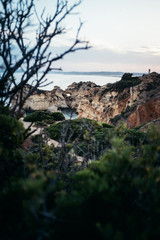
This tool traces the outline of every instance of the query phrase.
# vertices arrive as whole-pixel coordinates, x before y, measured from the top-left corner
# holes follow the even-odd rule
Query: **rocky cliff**
[[[124,74],[120,81],[113,84],[108,84],[103,86],[99,86],[91,82],[86,82],[74,83],[68,87],[65,91],[61,90],[59,87],[55,87],[52,91],[44,91],[36,92],[33,96],[29,97],[24,106],[24,110],[46,110],[55,111],[59,110],[63,108],[68,108],[76,110],[79,118],[89,118],[103,122],[115,124],[120,120],[124,120],[128,127],[134,127],[142,124],[151,120],[156,119],[160,117],[160,74],[153,72],[153,73],[145,75],[141,77],[132,77],[132,74]]]
[[[66,101],[63,95],[64,95],[64,91],[58,87],[53,87],[55,88],[51,91],[38,90],[33,93],[25,102],[23,109],[26,111],[39,110],[47,110],[53,112],[57,111],[59,107],[60,108],[68,108],[67,104],[66,106]],[[25,97],[28,88],[29,91],[30,86],[28,85],[26,85],[24,95]]]

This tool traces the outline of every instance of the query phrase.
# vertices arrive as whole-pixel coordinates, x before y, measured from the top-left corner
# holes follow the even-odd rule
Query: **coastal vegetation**
[[[101,97],[107,92],[112,91],[117,91],[118,93],[122,92],[125,88],[128,88],[133,87],[140,84],[141,82],[140,78],[139,77],[135,77],[131,76],[134,74],[130,73],[126,73],[121,77],[123,78],[119,81],[114,83],[111,83],[107,84],[107,88],[102,92]]]
[[[88,49],[88,42],[79,40],[79,34],[82,24],[78,28],[75,41],[69,48],[60,54],[51,57],[48,49],[53,38],[66,32],[60,23],[82,2],[80,1],[70,6],[68,1],[57,1],[55,14],[51,17],[44,18],[44,10],[39,19],[33,1],[18,0],[16,5],[12,0],[1,0],[0,43],[0,59],[4,61],[1,67],[3,71],[0,77],[0,224],[0,240],[46,240],[75,239],[122,240],[135,239],[140,240],[159,239],[160,235],[160,134],[154,126],[145,132],[140,127],[128,129],[123,121],[115,126],[85,118],[70,120],[65,120],[63,114],[58,112],[52,113],[45,111],[36,111],[25,117],[23,121],[32,122],[26,130],[19,120],[25,100],[41,85],[45,83],[45,76],[52,68],[52,63],[62,58],[68,53],[83,49]],[[112,89],[116,89],[119,93],[125,88],[139,84],[140,80],[129,74],[123,76],[122,80],[118,83],[108,86]],[[34,46],[27,41],[25,29],[29,26],[34,28],[36,35],[36,41]],[[35,31],[35,25],[29,25],[34,14],[39,28]],[[33,123],[41,130],[34,136],[31,128]],[[15,79],[15,73],[20,70],[24,70],[20,80]],[[33,86],[29,85],[29,92],[25,92],[27,83],[34,77]],[[13,50],[17,47],[21,54],[16,57]],[[43,71],[42,77],[38,74]],[[127,114],[128,109],[123,114]]]
[[[52,138],[60,141],[61,146],[57,147],[47,145],[41,135],[36,137],[32,145],[25,150],[23,136],[24,130],[23,126],[5,109],[1,114],[0,123],[0,147],[1,169],[0,216],[1,224],[0,239],[62,239],[66,237],[72,239],[83,239],[144,239],[159,238],[159,232],[160,172],[160,134],[153,126],[146,134],[138,129],[131,129],[129,131],[123,123],[116,127],[107,124],[103,124],[89,119],[78,119],[56,123],[45,129],[44,133],[48,132]],[[77,156],[79,153],[76,149],[81,149],[82,162],[78,161]],[[61,135],[65,136],[63,131],[67,129],[66,125],[67,123],[69,134],[66,130],[66,138],[58,139]],[[99,147],[95,156],[95,147],[99,144],[103,149]]]
[[[45,111],[35,111],[35,112],[28,114],[24,119],[24,121],[29,122],[35,122],[40,121],[38,122],[47,121],[45,122],[60,121],[65,120],[65,119],[62,113],[60,112],[53,112],[53,113]]]

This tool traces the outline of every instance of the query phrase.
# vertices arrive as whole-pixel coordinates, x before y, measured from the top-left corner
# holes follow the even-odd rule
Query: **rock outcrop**
[[[65,108],[76,109],[79,118],[89,118],[103,122],[116,124],[119,120],[123,120],[126,122],[127,126],[131,128],[160,117],[160,75],[154,72],[149,74],[138,77],[134,77],[130,74],[124,74],[120,81],[112,84],[108,84],[103,86],[99,86],[91,82],[86,82],[74,83],[68,87],[65,91],[61,90],[59,87],[55,87],[52,91],[43,91],[37,92],[33,95],[29,97],[24,106],[24,110],[45,110],[56,111],[60,109]]]
[[[26,100],[23,108],[27,111],[38,110],[47,110],[53,112],[57,111],[59,107],[60,108],[68,108],[67,104],[66,106],[66,101],[63,95],[64,93],[64,91],[58,87],[57,86],[51,91],[38,90],[33,94]]]

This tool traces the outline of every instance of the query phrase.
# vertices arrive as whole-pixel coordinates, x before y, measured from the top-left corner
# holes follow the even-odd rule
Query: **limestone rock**
[[[146,122],[150,121],[154,119],[160,118],[160,74],[154,73],[147,74],[140,77],[132,77],[132,74],[128,74],[124,75],[120,81],[112,84],[108,84],[103,86],[99,86],[91,82],[87,82],[73,83],[64,91],[58,87],[54,87],[53,91],[38,91],[28,98],[24,105],[24,110],[46,110],[55,111],[68,108],[76,110],[79,118],[89,118],[103,122],[116,124],[120,120],[125,121],[128,127],[134,127]]]

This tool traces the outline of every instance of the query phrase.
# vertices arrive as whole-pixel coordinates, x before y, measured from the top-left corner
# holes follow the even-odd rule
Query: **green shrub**
[[[125,140],[129,141],[131,145],[138,146],[143,143],[143,144],[147,142],[147,134],[138,130],[134,129],[128,129],[128,130],[124,132],[125,138]]]
[[[114,128],[114,126],[106,123],[104,123],[102,124],[103,128]]]
[[[9,111],[8,107],[6,107],[2,104],[0,102],[0,114],[2,114],[9,115]]]
[[[49,124],[53,124],[57,121],[56,120],[50,119],[46,119],[45,118],[44,123],[51,125]]]
[[[74,141],[77,137],[80,140],[84,139],[87,130],[94,131],[95,129],[100,127],[96,121],[88,119],[80,118],[82,119],[67,120],[63,122],[52,125],[46,129],[46,130],[51,138],[58,141],[62,138],[64,138],[64,141],[68,141],[69,138],[70,142]]]
[[[9,140],[15,139],[15,145],[9,149],[5,142],[0,144],[5,151],[1,152],[0,179],[1,188],[0,195],[0,219],[1,223],[0,228],[0,239],[53,239],[58,240],[67,238],[71,239],[93,239],[104,240],[108,239],[137,240],[159,239],[160,233],[159,223],[160,213],[160,135],[154,128],[146,135],[147,140],[144,145],[143,136],[140,132],[133,129],[127,131],[125,125],[114,128],[108,128],[107,126],[88,119],[79,119],[69,121],[77,131],[73,142],[67,144],[65,148],[56,149],[52,146],[49,147],[42,143],[40,151],[22,152],[23,158],[19,155],[18,147],[21,142],[21,137],[15,136],[21,128],[17,120],[3,118],[3,125],[12,123],[12,128],[16,129],[15,134],[7,132]],[[73,167],[72,163],[65,165],[68,156],[62,150],[71,151],[74,145],[79,145],[84,152],[91,152],[98,155],[95,151],[97,143],[106,144],[108,140],[109,148],[98,161],[94,161],[84,170],[76,173],[72,171]],[[81,139],[78,143],[75,141],[78,135]],[[137,147],[139,147],[138,154],[135,154]],[[136,145],[136,148],[130,145],[130,143]],[[54,125],[61,126],[62,122]],[[41,140],[35,138],[35,142]],[[71,171],[66,170],[69,166]],[[130,138],[134,140],[133,143]]]
[[[20,145],[22,143],[23,139],[23,135],[24,129],[22,123],[21,123],[15,118],[11,116],[7,115],[1,114],[0,119],[0,147],[3,148],[10,149],[14,149]]]
[[[53,112],[53,113],[45,111],[36,111],[28,115],[24,118],[24,121],[29,122],[33,122],[47,120],[57,121],[61,121],[65,119],[62,113],[60,112]]]
[[[46,129],[47,133],[48,133],[50,138],[55,140],[60,141],[61,134],[62,130],[62,128],[65,122],[61,123],[54,124],[52,125],[47,128]]]
[[[8,115],[1,114],[0,119],[0,187],[1,187],[7,182],[8,182],[10,177],[21,173],[22,171],[22,167],[23,163],[21,154],[20,153],[19,148],[23,141],[23,137],[24,129],[22,123],[18,122],[19,121],[15,118]]]
[[[44,119],[43,121],[36,121],[35,124],[36,127],[46,127],[47,126],[47,122],[46,124]]]
[[[99,240],[114,239],[133,240],[137,239],[141,240],[158,239],[160,235],[159,221],[160,213],[160,147],[160,136],[157,132],[153,132],[150,140],[150,144],[142,146],[142,150],[138,159],[134,159],[133,148],[125,144],[123,139],[115,138],[112,143],[112,149],[99,160],[92,163],[83,171],[78,173],[73,177],[71,189],[69,193],[63,191],[58,197],[56,201],[58,206],[56,215],[61,221],[55,227],[55,240],[66,238],[76,239],[101,239]]]
[[[123,113],[122,115],[120,114],[118,115],[117,115],[110,119],[110,122],[115,125],[121,120],[122,120],[122,117]]]
[[[52,212],[48,213],[48,210],[50,211],[50,203],[53,207],[56,190],[58,184],[53,183],[56,177],[53,173],[47,176],[40,171],[34,171],[29,177],[25,179],[21,178],[12,180],[9,187],[4,190],[6,191],[0,192],[0,219],[1,223],[0,228],[0,237],[2,240],[9,239],[14,239],[18,240],[27,239],[38,239],[39,237],[42,239],[50,239],[50,234],[53,230],[51,225],[53,222],[54,214],[52,218]],[[45,210],[43,205],[47,205],[48,209]]]
[[[110,91],[116,91],[120,93],[121,91],[122,93],[125,88],[129,88],[137,85],[141,83],[141,79],[138,77],[132,77],[133,74],[129,73],[125,73],[122,77],[121,80],[116,82],[112,84],[107,84],[107,85],[106,89],[103,90],[101,95],[100,97],[101,99],[103,95]]]
[[[38,134],[31,136],[31,140],[35,143],[42,143],[43,145],[44,142],[41,134]]]
[[[109,139],[110,139],[112,134],[113,134],[114,129],[115,128],[108,124],[101,124],[93,120],[87,119],[76,119],[72,120],[67,120],[63,122],[56,124],[52,125],[46,129],[47,132],[52,139],[59,141],[63,141],[67,143],[70,143],[76,154],[80,156],[84,156],[91,159],[95,159],[104,153],[105,150],[110,147]]]

